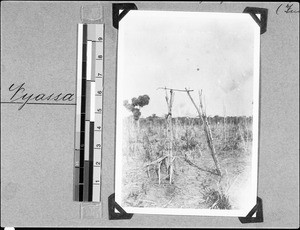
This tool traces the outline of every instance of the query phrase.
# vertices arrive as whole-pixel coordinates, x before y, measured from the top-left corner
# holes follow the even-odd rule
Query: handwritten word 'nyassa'
[[[276,10],[276,14],[278,15],[281,11],[287,13],[285,14],[292,13],[299,13],[299,8],[297,11],[295,8],[293,3],[287,3],[286,5],[282,4],[279,5]]]
[[[70,93],[64,94],[63,93],[55,94],[53,93],[49,95],[44,94],[46,93],[35,94],[25,93],[25,86],[24,88],[25,83],[20,84],[22,85],[16,86],[13,84],[9,87],[9,91],[10,91],[14,93],[11,97],[10,100],[11,102],[15,102],[21,100],[23,103],[19,108],[18,110],[21,110],[30,100],[41,101],[72,101],[74,98],[74,94]]]

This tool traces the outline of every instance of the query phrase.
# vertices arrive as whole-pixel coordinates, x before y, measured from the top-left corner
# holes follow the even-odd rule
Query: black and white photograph
[[[259,88],[260,28],[249,14],[237,13],[213,13],[162,11],[140,11],[129,12],[119,25],[118,38],[117,70],[116,165],[115,183],[116,200],[127,213],[224,216],[246,216],[256,203],[257,191]]]
[[[195,229],[204,228],[299,228],[299,34],[299,2],[156,1],[1,1],[1,18],[0,145],[0,178],[1,227],[6,229],[23,228],[133,228]]]

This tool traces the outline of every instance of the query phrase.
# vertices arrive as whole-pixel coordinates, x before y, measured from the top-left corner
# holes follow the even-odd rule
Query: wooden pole
[[[168,150],[168,166],[169,174],[170,184],[172,184],[172,181],[174,169],[173,164],[174,164],[173,147],[173,138],[174,140],[173,133],[172,114],[172,108],[174,99],[175,91],[182,92],[191,92],[194,90],[182,89],[176,89],[164,87],[160,87],[157,89],[164,89],[166,93],[166,94],[165,98],[167,103],[168,109],[168,113],[166,117],[167,123],[167,134],[168,146],[167,144]],[[168,92],[169,90],[170,92],[170,97],[169,99]]]
[[[211,132],[207,119],[206,115],[205,108],[203,108],[202,97],[202,90],[201,93],[199,91],[200,105],[198,109],[198,107],[191,96],[189,91],[187,89],[186,91],[187,93],[197,111],[200,118],[204,126],[204,130],[206,134],[206,138],[209,148],[210,148],[212,157],[215,163],[217,169],[217,173],[221,176],[221,172],[215,149],[213,144],[213,140]]]
[[[176,89],[163,87],[160,87],[156,89],[163,89],[167,91],[168,90],[172,90],[172,92],[176,91],[181,92],[185,92],[188,90],[186,89]],[[189,90],[187,91],[191,92],[194,90]]]
[[[173,160],[172,162],[173,156],[173,135],[172,116],[172,107],[174,99],[174,93],[172,89],[170,89],[170,98],[168,97],[168,93],[166,88],[165,87],[166,95],[166,99],[168,107],[167,122],[167,129],[168,147],[168,154],[169,170],[169,174],[170,184],[172,183],[173,171]]]

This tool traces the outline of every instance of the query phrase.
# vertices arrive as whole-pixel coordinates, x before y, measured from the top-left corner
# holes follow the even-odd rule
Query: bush
[[[203,196],[203,200],[204,199],[207,206],[211,209],[231,209],[231,205],[229,201],[229,197],[221,190],[216,190],[212,188],[206,188],[205,188],[203,193],[202,191]]]

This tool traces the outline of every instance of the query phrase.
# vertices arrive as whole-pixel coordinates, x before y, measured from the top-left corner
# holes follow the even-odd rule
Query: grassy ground
[[[216,169],[207,144],[203,127],[199,123],[195,124],[195,119],[187,120],[183,123],[175,118],[173,120],[173,132],[174,138],[173,143],[174,167],[175,170],[173,184],[170,184],[166,167],[161,167],[161,182],[159,185],[158,175],[154,167],[150,167],[149,174],[144,165],[168,154],[167,147],[167,130],[164,123],[147,120],[147,121],[136,123],[129,119],[124,120],[125,131],[123,134],[123,177],[122,205],[134,207],[189,208],[238,209],[242,207],[244,200],[244,189],[248,189],[250,176],[250,164],[252,140],[252,124],[248,122],[242,122],[238,124],[210,124],[214,143],[223,176],[221,177],[199,169],[199,168],[212,171]],[[189,164],[186,160],[185,156],[193,165]]]

